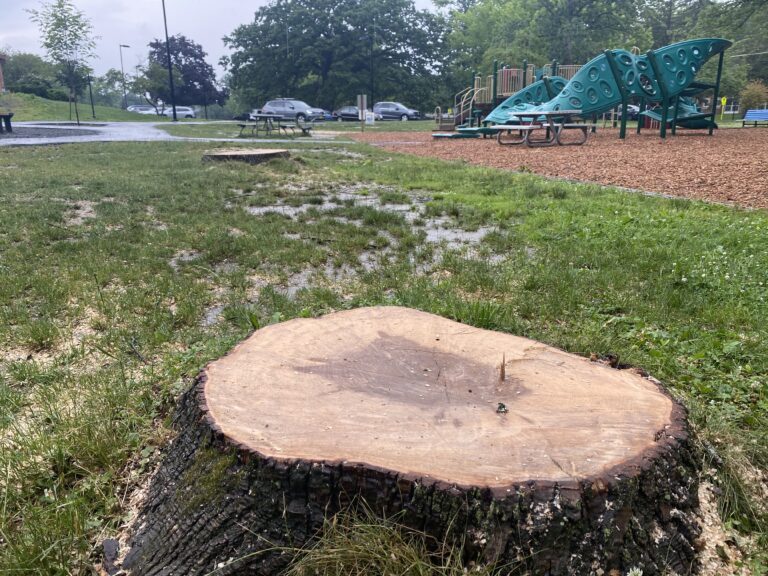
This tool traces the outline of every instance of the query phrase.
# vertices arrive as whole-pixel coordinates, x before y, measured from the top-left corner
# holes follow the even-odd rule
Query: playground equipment
[[[667,112],[668,123],[671,123],[674,117],[673,134],[675,126],[679,125],[691,129],[704,129],[709,128],[711,122],[704,117],[707,116],[691,98],[685,97],[680,97],[679,101],[676,105],[670,106]],[[651,109],[640,112],[640,115],[648,117],[657,122],[662,122],[662,114],[660,109]],[[718,127],[715,123],[714,128]]]
[[[442,121],[442,116],[437,123],[437,130],[456,130],[455,133],[434,133],[433,138],[470,138],[496,134],[495,130],[489,130],[485,127],[494,122],[505,123],[508,117],[499,113],[495,116],[487,115],[481,120],[484,111],[486,112],[498,103],[500,98],[508,97],[492,111],[507,109],[511,103],[541,104],[553,98],[567,84],[567,78],[573,76],[581,66],[574,65],[561,66],[555,61],[545,67],[537,69],[524,60],[521,68],[498,67],[498,62],[494,61],[493,74],[486,77],[475,75],[473,86],[465,89],[456,95],[454,106],[456,113],[453,127]],[[558,71],[564,71],[567,77],[556,76]]]
[[[659,103],[662,107],[659,116],[661,138],[665,138],[667,126],[671,124],[673,135],[677,125],[694,128],[707,128],[710,136],[716,126],[715,117],[723,64],[724,52],[733,43],[721,38],[702,38],[678,43],[639,55],[621,49],[607,50],[586,64],[562,87],[557,95],[542,103],[537,103],[536,92],[530,93],[536,83],[516,93],[491,112],[486,118],[498,124],[520,124],[515,112],[580,110],[579,116],[585,118],[609,111],[618,106],[622,108],[620,131],[620,138],[624,138],[626,133],[627,107],[631,98],[639,101],[642,109],[648,103]],[[695,77],[705,63],[718,54],[719,59],[715,83],[695,82]],[[696,107],[689,98],[708,90],[713,90],[711,110],[704,112]],[[563,79],[558,77],[556,85],[553,79],[542,78],[543,85],[558,86]],[[647,117],[657,113],[646,112]]]

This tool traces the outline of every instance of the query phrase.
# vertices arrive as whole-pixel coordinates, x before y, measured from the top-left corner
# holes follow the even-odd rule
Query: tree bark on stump
[[[206,366],[192,390],[182,396],[174,423],[179,435],[170,444],[132,531],[123,568],[134,575],[209,574],[276,574],[291,561],[295,549],[312,541],[327,517],[361,499],[372,510],[441,539],[450,531],[465,541],[468,560],[509,563],[535,574],[596,574],[641,567],[645,576],[672,570],[684,575],[699,570],[695,551],[700,530],[695,518],[698,460],[683,409],[652,380],[633,370],[619,370],[522,338],[470,327],[423,312],[395,307],[377,307],[335,313],[319,319],[298,319],[258,330],[225,357]]]

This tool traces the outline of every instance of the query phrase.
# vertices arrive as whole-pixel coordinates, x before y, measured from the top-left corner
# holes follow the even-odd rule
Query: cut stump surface
[[[289,151],[285,149],[241,149],[206,151],[203,156],[203,161],[240,161],[252,164],[262,163],[274,158],[285,158],[289,157]]]
[[[695,518],[698,462],[682,408],[651,379],[634,370],[618,370],[525,338],[479,329],[416,310],[394,307],[375,307],[339,312],[317,319],[296,319],[258,330],[225,357],[209,364],[198,378],[198,385],[182,397],[175,422],[178,433],[152,483],[144,507],[134,524],[123,568],[136,575],[185,574],[277,574],[292,557],[283,550],[304,545],[315,536],[328,516],[361,499],[372,510],[438,537],[462,540],[467,558],[507,564],[535,574],[584,574],[641,567],[646,576],[672,571],[696,573],[699,529]]]
[[[617,370],[527,339],[479,329],[416,310],[395,307],[357,309],[312,320],[298,319],[260,330],[223,359],[207,366],[204,393],[211,424],[237,443],[265,457],[373,466],[408,476],[464,486],[488,486],[498,492],[525,480],[544,480],[561,483],[610,475],[615,467],[637,460],[657,447],[656,435],[674,426],[673,402],[653,383],[634,372]]]

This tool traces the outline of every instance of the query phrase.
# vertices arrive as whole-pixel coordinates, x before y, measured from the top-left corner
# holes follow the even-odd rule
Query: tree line
[[[582,64],[607,48],[634,48],[643,51],[693,37],[725,37],[735,42],[727,53],[721,93],[732,98],[746,90],[760,97],[768,76],[768,0],[507,0],[433,0],[434,10],[418,10],[412,0],[274,0],[256,11],[252,22],[242,24],[222,39],[231,53],[220,61],[227,73],[218,81],[202,46],[181,34],[169,38],[177,105],[228,105],[227,110],[234,113],[260,106],[268,99],[281,96],[298,98],[329,110],[355,101],[356,94],[366,93],[371,100],[397,100],[426,111],[436,105],[451,105],[454,93],[470,84],[475,73],[490,74],[494,61],[516,67],[525,59],[540,66],[554,59],[563,64]],[[123,74],[115,69],[92,79],[88,61],[93,56],[88,34],[81,34],[82,43],[73,47],[71,30],[90,31],[88,20],[69,0],[53,0],[31,15],[39,24],[49,58],[11,52],[6,65],[6,83],[9,89],[56,99],[68,99],[82,95],[89,80],[97,103],[119,106],[123,99]],[[126,74],[131,103],[148,102],[157,107],[170,101],[165,40],[152,40],[145,63]]]

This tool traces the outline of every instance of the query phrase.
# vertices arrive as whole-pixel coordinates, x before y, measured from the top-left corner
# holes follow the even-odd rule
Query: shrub
[[[745,86],[740,95],[740,109],[744,115],[747,110],[756,108],[759,106],[763,106],[768,100],[768,87],[762,81],[752,81]]]

